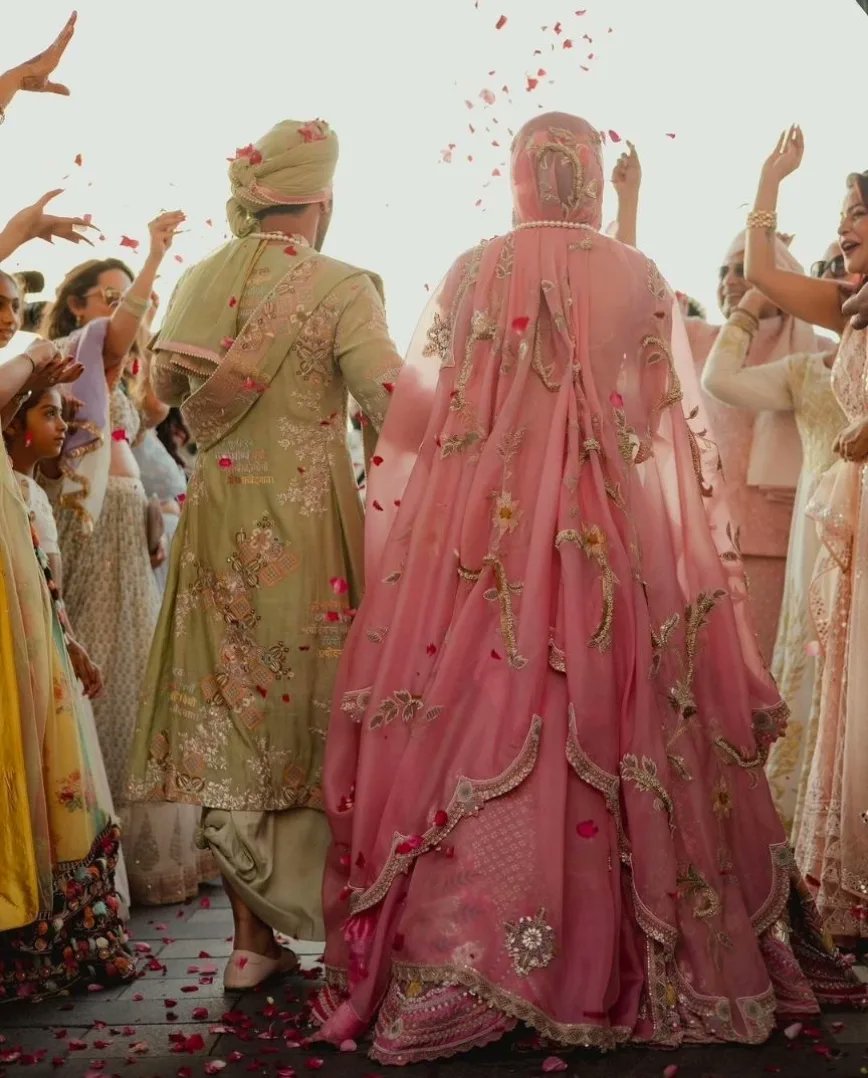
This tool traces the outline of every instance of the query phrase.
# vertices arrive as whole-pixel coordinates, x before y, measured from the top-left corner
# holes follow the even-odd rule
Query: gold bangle
[[[127,295],[125,295],[122,300],[120,305],[127,308],[132,314],[141,319],[147,312],[150,306],[150,301]]]
[[[728,324],[741,330],[752,340],[758,331],[759,327],[759,322],[748,312],[737,309],[732,313],[728,319]]]
[[[773,211],[753,211],[748,214],[746,225],[748,229],[764,229],[774,231],[777,229],[777,213]]]

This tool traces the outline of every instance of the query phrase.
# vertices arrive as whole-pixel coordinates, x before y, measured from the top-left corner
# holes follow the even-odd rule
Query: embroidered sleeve
[[[793,399],[790,390],[789,358],[785,358],[771,363],[753,367],[744,367],[751,341],[750,336],[739,326],[726,324],[721,330],[708,356],[702,376],[702,386],[709,395],[727,405],[758,411],[792,411]]]
[[[155,351],[151,359],[151,379],[154,392],[158,399],[170,407],[179,407],[190,393],[189,381],[173,364],[174,355],[161,351]]]
[[[335,337],[335,356],[348,390],[375,429],[380,430],[394,384],[397,379],[402,363],[389,334],[383,303],[371,279],[366,276],[352,280],[347,286],[349,297],[339,316]]]

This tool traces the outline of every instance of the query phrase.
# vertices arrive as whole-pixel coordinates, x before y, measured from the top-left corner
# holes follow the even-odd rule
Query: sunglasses
[[[812,277],[819,278],[830,277],[834,279],[839,279],[846,276],[846,271],[844,257],[843,255],[838,255],[830,260],[820,260],[812,264],[810,272]]]
[[[114,307],[121,303],[124,295],[124,291],[109,287],[96,287],[85,293],[83,298],[87,298],[93,295],[100,295],[107,306]]]

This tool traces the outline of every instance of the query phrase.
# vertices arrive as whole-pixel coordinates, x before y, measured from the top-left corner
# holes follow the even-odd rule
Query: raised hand
[[[62,189],[56,189],[47,193],[31,205],[19,211],[14,217],[10,219],[3,232],[17,246],[36,238],[52,243],[56,237],[75,244],[84,243],[92,246],[91,242],[81,230],[95,227],[86,219],[57,216],[46,213],[46,208],[49,202],[62,193]]]
[[[168,251],[179,228],[186,220],[185,214],[180,211],[163,212],[149,224],[150,242],[150,256],[161,259]]]
[[[794,125],[782,133],[775,148],[764,164],[763,169],[763,178],[779,183],[798,169],[802,161],[804,152],[804,138],[801,129],[798,125]]]
[[[628,152],[623,152],[619,157],[612,174],[611,180],[619,196],[629,195],[638,195],[641,184],[642,175],[641,164],[635,146],[628,141]]]
[[[73,12],[58,36],[50,46],[35,56],[0,76],[0,106],[5,106],[20,91],[42,93],[50,93],[67,96],[71,93],[66,85],[51,81],[50,77],[58,66],[69,43],[73,36],[78,13]]]

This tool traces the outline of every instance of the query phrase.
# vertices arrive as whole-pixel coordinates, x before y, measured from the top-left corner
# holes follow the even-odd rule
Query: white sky
[[[509,227],[508,133],[541,108],[576,112],[638,144],[645,172],[638,244],[657,261],[670,283],[714,309],[715,275],[722,253],[742,224],[762,161],[782,128],[797,120],[805,130],[807,150],[803,169],[785,186],[780,227],[797,235],[792,251],[806,264],[816,260],[834,237],[846,173],[868,167],[868,147],[858,145],[858,95],[838,57],[865,55],[868,19],[853,0],[572,0],[335,0],[147,0],[79,0],[79,27],[57,77],[72,87],[72,98],[22,95],[12,103],[0,135],[4,168],[0,213],[5,217],[53,186],[66,187],[57,211],[92,214],[107,238],[95,247],[98,257],[125,256],[134,268],[143,258],[118,246],[123,233],[146,242],[146,222],[162,209],[185,209],[191,230],[175,242],[184,266],[168,258],[158,288],[165,302],[180,271],[218,245],[225,229],[226,159],[281,119],[326,118],[341,135],[342,153],[336,184],[336,212],[326,251],[383,275],[393,335],[403,349],[432,287],[460,251]],[[45,46],[64,22],[72,0],[18,4],[0,44],[5,68]],[[40,268],[51,294],[61,275],[91,251],[36,242],[18,252],[4,268]],[[533,92],[525,91],[525,79],[542,67],[547,73]],[[440,162],[440,151],[455,142],[453,164]],[[497,94],[493,107],[479,99],[484,88]],[[607,194],[606,221],[615,211],[612,191]],[[606,148],[610,170],[619,147]]]

